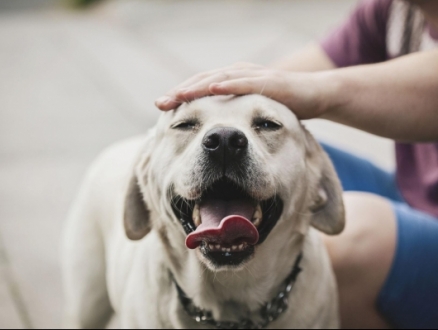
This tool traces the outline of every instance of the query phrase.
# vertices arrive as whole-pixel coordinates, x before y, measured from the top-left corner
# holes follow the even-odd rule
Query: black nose
[[[243,157],[247,151],[248,145],[248,140],[243,132],[233,128],[223,127],[221,128],[216,128],[209,131],[205,136],[202,143],[204,149],[213,160],[224,166],[230,165]]]

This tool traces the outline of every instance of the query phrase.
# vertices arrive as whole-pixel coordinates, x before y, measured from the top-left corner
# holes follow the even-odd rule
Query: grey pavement
[[[265,64],[314,40],[320,38],[344,18],[357,1],[353,0],[322,0],[216,1],[167,0],[147,1],[122,0],[110,1],[84,12],[49,6],[46,0],[43,10],[12,10],[0,5],[0,269],[0,328],[56,328],[61,325],[62,299],[59,246],[64,219],[87,166],[102,149],[116,141],[143,132],[154,123],[159,114],[153,105],[154,99],[179,82],[196,72],[244,60]],[[394,162],[391,142],[345,127],[320,121],[306,123],[315,135],[322,139],[369,157],[382,166],[391,168]]]

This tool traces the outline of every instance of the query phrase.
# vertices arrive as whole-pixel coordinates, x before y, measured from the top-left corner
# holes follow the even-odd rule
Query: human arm
[[[164,110],[176,107],[179,100],[190,100],[209,95],[227,95],[262,94],[272,98],[286,105],[301,119],[307,119],[320,117],[360,129],[381,136],[400,141],[418,142],[438,140],[438,50],[433,52],[417,53],[387,62],[312,73],[298,73],[272,69],[249,64],[241,64],[198,75],[198,81],[188,82],[183,89],[176,89],[168,97],[172,100]]]
[[[334,70],[324,76],[325,84],[335,85],[331,89],[330,104],[326,105],[320,117],[402,142],[426,142],[438,140],[438,51],[431,52],[417,53],[383,63]]]
[[[335,68],[335,65],[325,52],[321,45],[316,43],[312,43],[293,53],[273,62],[268,68],[279,71],[302,72],[314,72],[328,70]],[[264,67],[254,65],[247,63],[237,63],[231,66],[201,73],[194,76],[174,88],[164,96],[156,100],[156,106],[161,110],[166,111],[174,109],[184,102],[190,100],[185,98],[186,96],[181,93],[177,95],[181,90],[188,88],[199,89],[202,85],[204,89],[208,81],[214,82],[226,77],[227,72],[240,71],[250,66],[254,69],[257,67],[261,69],[268,69]],[[208,91],[204,90],[198,95],[203,96]],[[197,98],[193,94],[191,99]],[[246,72],[240,72],[244,75]]]
[[[182,101],[189,101],[206,95],[223,94],[262,94],[272,98],[288,106],[301,119],[321,117],[351,126],[382,136],[402,141],[438,141],[437,99],[438,87],[437,52],[412,55],[380,64],[370,64],[385,61],[387,56],[385,38],[391,0],[371,0],[361,2],[349,19],[320,45],[311,46],[299,53],[277,63],[271,68],[246,64],[240,64],[200,74],[190,79],[169,93],[168,97],[157,101],[157,106],[163,110],[170,110],[180,105]],[[302,73],[302,71],[317,71],[330,69],[336,66],[349,68],[313,73]]]

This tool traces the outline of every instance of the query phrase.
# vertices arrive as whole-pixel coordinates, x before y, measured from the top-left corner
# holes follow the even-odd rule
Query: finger
[[[250,78],[247,77],[238,79],[226,81],[221,83],[214,83],[209,86],[210,93],[217,95],[237,95],[256,94],[269,95],[269,91],[271,87],[266,77],[262,77]]]
[[[246,70],[237,70],[225,72],[221,72],[217,74],[207,78],[185,89],[176,92],[176,98],[183,99],[189,101],[206,96],[212,95],[210,88],[211,84],[223,83],[227,81],[235,80],[243,78],[249,78],[260,77],[261,74],[260,71],[249,70],[245,69]]]
[[[172,89],[167,93],[166,92],[166,96],[173,96],[177,90],[183,89],[188,87],[201,81],[208,78],[221,72],[224,72],[232,69],[236,67],[233,65],[231,66],[223,67],[199,73],[187,79]]]
[[[167,111],[175,109],[184,102],[178,101],[180,100],[175,100],[165,96],[160,98],[155,101],[155,104],[157,108],[163,111]]]
[[[182,89],[185,89],[222,72],[231,71],[231,70],[248,69],[256,70],[257,69],[264,69],[264,67],[257,65],[249,63],[244,62],[240,62],[229,66],[221,68],[200,73],[186,80],[168,92],[162,97],[156,100],[156,106],[162,110],[169,110],[173,108],[175,104],[179,105],[180,103],[176,101],[176,92]]]
[[[239,62],[232,65],[208,71],[198,74],[172,89],[172,91],[180,90],[185,89],[202,81],[208,79],[213,76],[223,73],[228,73],[236,71],[249,70],[265,70],[266,68],[262,66],[244,62]]]
[[[185,88],[189,86],[205,79],[222,71],[228,70],[230,68],[228,67],[222,67],[224,68],[220,68],[212,70],[199,73],[187,79],[169,91],[167,94],[172,94],[177,90]]]
[[[161,110],[166,111],[174,109],[184,102],[183,99],[179,99],[177,95],[177,91],[198,83],[199,82],[212,76],[224,70],[223,67],[222,69],[218,69],[198,74],[188,79],[174,88],[168,92],[163,96],[155,100],[155,105]],[[186,99],[185,102],[189,102]]]
[[[192,101],[192,100],[206,96],[215,95],[234,95],[257,94],[270,96],[272,93],[272,87],[267,78],[265,77],[260,77],[258,73],[247,73],[242,78],[241,73],[238,73],[230,74],[234,77],[227,76],[228,80],[224,80],[220,82],[215,81],[219,78],[208,79],[212,81],[205,81],[203,84],[189,90],[182,91],[174,98],[165,97],[158,100],[156,102],[157,107],[161,110],[166,111],[174,109],[183,103]],[[251,74],[251,78],[247,76]]]

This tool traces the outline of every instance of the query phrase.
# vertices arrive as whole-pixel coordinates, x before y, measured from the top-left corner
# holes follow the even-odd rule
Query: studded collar
[[[187,315],[197,323],[203,325],[212,327],[218,329],[262,329],[267,327],[271,323],[278,319],[287,309],[289,305],[288,299],[299,274],[303,270],[299,267],[303,257],[302,253],[300,253],[295,262],[292,271],[283,283],[278,294],[269,302],[264,305],[259,311],[260,317],[262,321],[258,322],[254,322],[248,319],[243,319],[238,322],[222,322],[214,320],[211,312],[197,307],[181,288],[172,275],[173,281],[177,289],[179,300]]]

